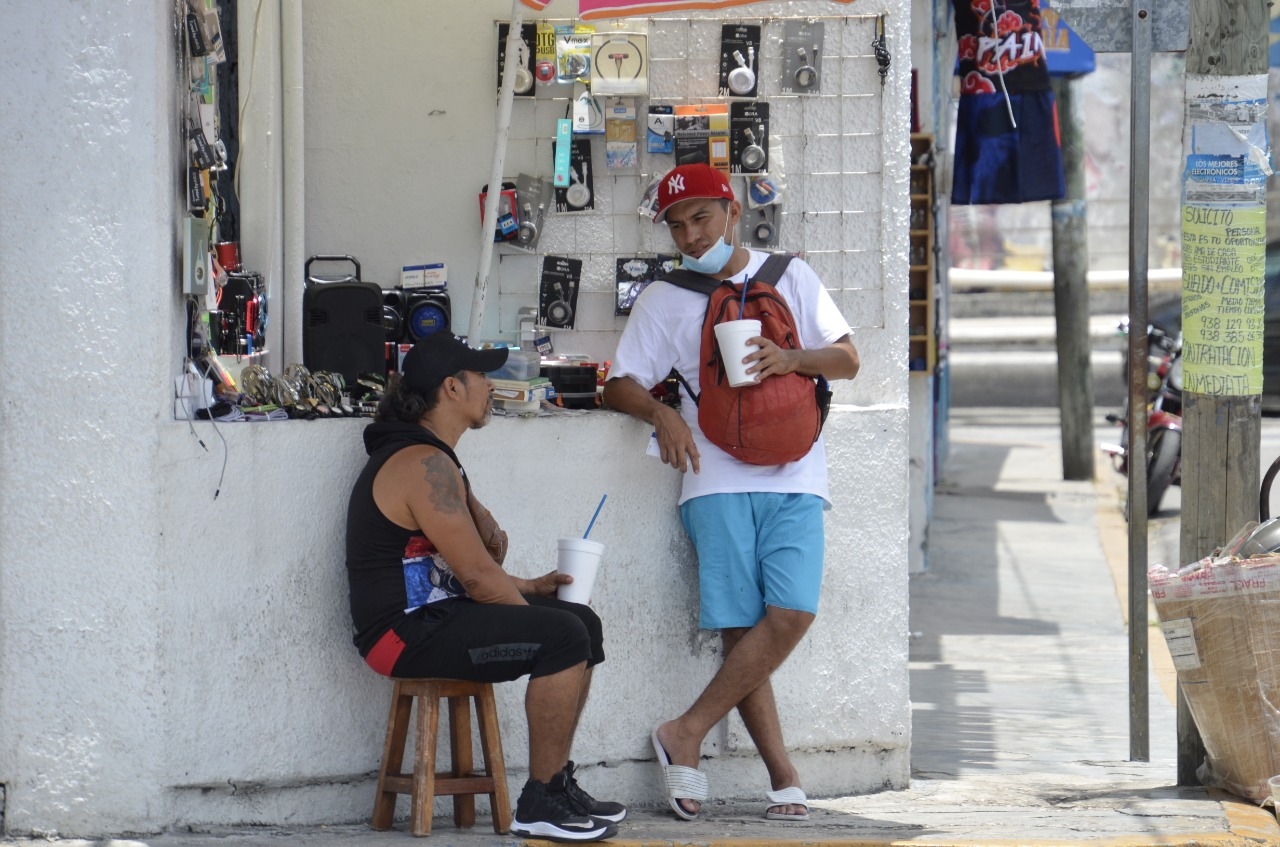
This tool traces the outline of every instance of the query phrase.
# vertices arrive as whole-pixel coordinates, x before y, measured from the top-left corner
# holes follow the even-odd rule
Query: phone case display
[[[569,146],[570,153],[568,167],[568,186],[555,188],[556,212],[576,212],[594,209],[593,176],[591,170],[591,147],[590,140],[586,138],[573,138]],[[561,145],[557,142],[556,147],[558,152]]]
[[[619,32],[597,33],[592,36],[591,45],[592,58],[590,76],[590,84],[593,92],[599,95],[644,96],[648,93],[647,36],[643,34]]]
[[[535,95],[534,58],[532,47],[537,36],[537,26],[531,22],[521,26],[514,62],[515,68],[514,92],[516,96],[531,97]],[[507,61],[507,44],[510,31],[510,23],[500,22],[497,28],[497,87],[500,92]]]
[[[643,257],[620,258],[616,260],[616,289],[615,316],[629,315],[636,299],[658,274],[673,270],[678,256],[660,254],[655,256]]]
[[[728,175],[730,163],[729,148],[729,122],[728,105],[724,103],[684,104],[675,106],[675,126],[674,149],[677,165],[701,163],[709,164]]]
[[[735,173],[758,173],[768,170],[768,126],[769,104],[761,101],[737,101],[730,104],[731,169]]]
[[[722,27],[720,70],[720,96],[755,97],[758,89],[758,55],[761,38],[761,29],[760,25],[727,24]]]
[[[562,329],[572,329],[574,325],[577,299],[583,261],[572,258],[548,255],[544,257],[539,285],[539,325]]]
[[[783,67],[780,91],[785,94],[820,94],[822,78],[820,64],[823,53],[824,23],[820,21],[788,20],[785,24],[782,46]]]

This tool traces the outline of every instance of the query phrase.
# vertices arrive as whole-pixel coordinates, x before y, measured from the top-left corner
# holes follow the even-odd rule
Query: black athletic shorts
[[[525,595],[528,606],[477,603],[465,598],[445,600],[419,608],[400,621],[378,641],[365,659],[378,673],[397,678],[443,678],[490,682],[512,681],[527,674],[532,678],[550,675],[585,661],[589,668],[604,660],[602,626],[599,617],[587,606],[548,597]]]

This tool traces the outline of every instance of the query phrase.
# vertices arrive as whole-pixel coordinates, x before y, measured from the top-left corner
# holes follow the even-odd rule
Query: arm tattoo
[[[461,491],[455,467],[442,453],[436,453],[421,461],[426,471],[424,479],[430,490],[430,499],[434,507],[441,513],[450,514],[467,510]]]

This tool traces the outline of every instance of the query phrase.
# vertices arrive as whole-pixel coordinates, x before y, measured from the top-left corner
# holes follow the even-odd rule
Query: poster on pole
[[[1266,226],[1266,179],[1271,170],[1266,124],[1267,76],[1186,76],[1185,164],[1182,181],[1182,260],[1183,391],[1214,396],[1244,396],[1261,394]]]

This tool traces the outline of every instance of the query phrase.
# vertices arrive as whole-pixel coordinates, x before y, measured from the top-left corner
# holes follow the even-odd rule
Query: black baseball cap
[[[445,378],[461,371],[488,373],[498,370],[505,364],[509,352],[507,348],[498,348],[475,350],[445,329],[429,335],[417,342],[406,355],[402,367],[402,380],[404,387],[415,393],[427,396],[433,395]]]

